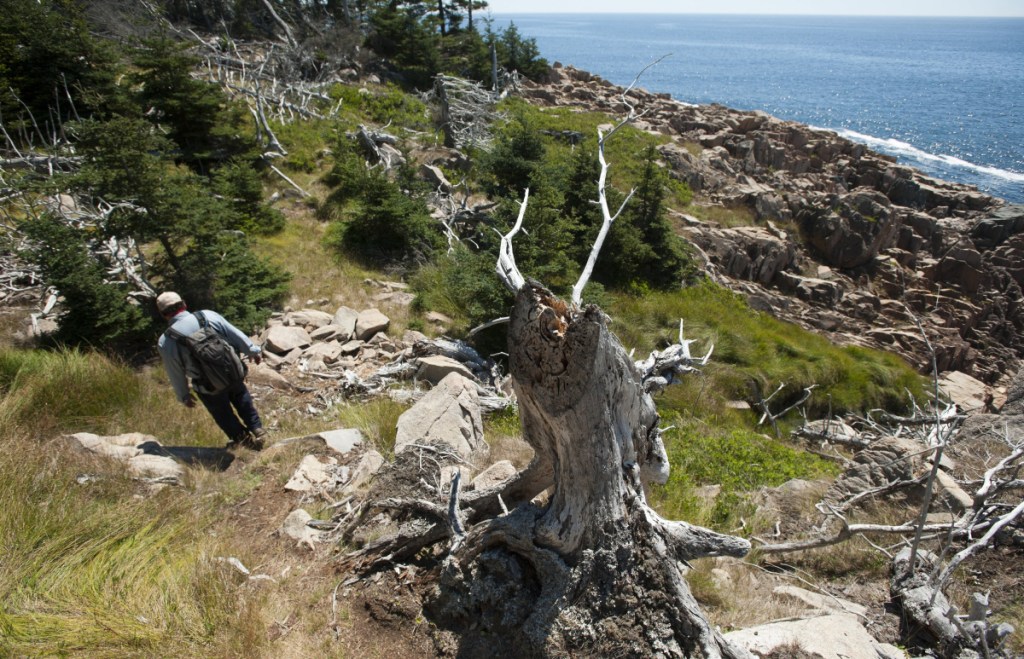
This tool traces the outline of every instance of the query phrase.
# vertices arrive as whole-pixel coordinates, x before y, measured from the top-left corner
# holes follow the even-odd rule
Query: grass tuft
[[[156,381],[98,355],[69,351],[55,353],[11,351],[0,353],[0,506],[0,546],[5,547],[0,573],[0,656],[85,654],[97,657],[135,655],[183,655],[204,647],[204,653],[218,653],[224,638],[236,638],[232,624],[257,624],[247,618],[246,597],[238,592],[231,573],[213,559],[233,551],[207,530],[222,512],[211,497],[195,497],[185,488],[168,488],[147,497],[136,496],[141,486],[111,461],[79,455],[58,439],[45,441],[57,433],[84,430],[107,434],[125,429],[154,430],[172,414],[189,414],[182,406],[168,404],[171,398]],[[180,420],[163,427],[161,438],[180,432],[189,422]],[[80,486],[75,477],[81,472],[101,474],[97,480]],[[142,424],[144,414],[155,418]]]
[[[389,460],[393,458],[398,419],[408,406],[385,397],[359,403],[344,405],[338,409],[338,419],[342,427],[351,427],[358,428],[376,450]]]

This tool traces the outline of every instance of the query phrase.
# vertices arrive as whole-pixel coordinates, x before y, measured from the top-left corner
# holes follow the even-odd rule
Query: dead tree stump
[[[702,614],[680,571],[684,561],[704,556],[744,556],[751,546],[745,540],[661,518],[647,505],[642,482],[667,479],[668,467],[658,428],[659,417],[632,361],[607,326],[607,317],[595,306],[575,311],[537,283],[528,282],[519,289],[509,329],[509,362],[519,403],[524,438],[535,450],[534,462],[501,492],[503,502],[515,507],[511,512],[476,522],[446,561],[439,584],[426,610],[437,624],[458,633],[460,656],[478,656],[505,653],[527,656],[584,655],[623,656],[747,657],[745,652],[730,647]],[[491,492],[464,502],[482,514],[497,497]]]

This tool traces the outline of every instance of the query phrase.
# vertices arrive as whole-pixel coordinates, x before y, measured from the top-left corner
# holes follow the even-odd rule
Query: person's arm
[[[210,325],[228,341],[239,353],[247,355],[253,358],[258,364],[262,355],[261,348],[252,342],[247,336],[216,312],[210,311],[204,311],[205,316]]]
[[[177,353],[178,349],[178,343],[164,334],[159,340],[158,347],[164,366],[173,389],[179,401],[188,406],[193,402],[182,360]]]

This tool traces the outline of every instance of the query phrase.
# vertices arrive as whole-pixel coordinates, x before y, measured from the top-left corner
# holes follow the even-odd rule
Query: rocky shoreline
[[[923,371],[930,371],[931,355],[916,322],[924,327],[941,372],[960,371],[989,385],[1002,387],[1019,366],[1024,353],[1024,206],[1008,205],[969,186],[934,179],[838,135],[757,112],[738,111],[718,105],[694,106],[639,89],[629,90],[630,103],[645,113],[636,126],[672,139],[659,149],[673,176],[691,186],[695,207],[741,208],[754,222],[748,226],[728,226],[696,218],[697,213],[675,213],[678,229],[696,249],[711,277],[745,296],[754,308],[828,336],[837,343],[862,345],[895,352]],[[585,71],[556,63],[546,83],[523,83],[522,95],[535,104],[624,115],[623,89]]]

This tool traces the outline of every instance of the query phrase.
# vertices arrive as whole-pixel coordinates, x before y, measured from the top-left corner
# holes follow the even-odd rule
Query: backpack
[[[246,368],[235,350],[208,322],[203,313],[200,311],[195,313],[200,325],[200,329],[188,336],[171,328],[166,332],[186,347],[203,376],[199,384],[206,393],[216,394],[242,381],[246,374]]]

